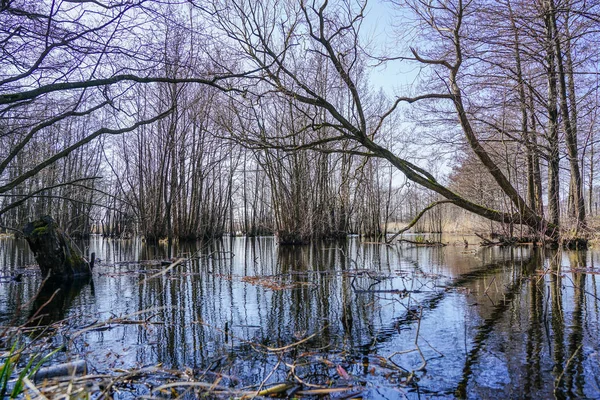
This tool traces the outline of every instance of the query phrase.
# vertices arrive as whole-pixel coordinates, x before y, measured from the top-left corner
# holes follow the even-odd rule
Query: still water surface
[[[49,333],[54,344],[66,344],[67,350],[57,356],[59,361],[83,358],[92,372],[101,374],[153,365],[184,371],[202,380],[233,388],[290,381],[303,383],[303,387],[354,385],[360,388],[365,398],[600,398],[600,311],[597,276],[600,252],[537,251],[531,248],[475,248],[452,245],[441,248],[392,246],[364,243],[353,237],[346,242],[294,247],[277,246],[272,237],[252,239],[235,238],[209,243],[182,244],[172,249],[173,256],[189,258],[166,273],[158,261],[168,258],[166,247],[147,245],[138,240],[122,241],[93,238],[83,245],[87,254],[94,252],[100,258],[91,281],[67,286],[44,309],[42,321],[45,325],[62,321],[59,329]],[[54,290],[44,288],[33,302],[42,280],[25,242],[0,238],[0,326],[21,325],[52,297]],[[151,385],[138,385],[115,392],[115,397],[128,398],[150,393]],[[21,272],[22,283],[10,280]],[[123,320],[147,321],[130,325]]]

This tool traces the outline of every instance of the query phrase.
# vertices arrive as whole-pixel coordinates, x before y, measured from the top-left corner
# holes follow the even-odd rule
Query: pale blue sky
[[[389,1],[383,0],[371,0],[367,6],[366,17],[363,23],[362,32],[363,38],[369,41],[373,49],[377,49],[377,55],[397,56],[401,53],[394,51],[400,46],[396,39],[399,37],[398,30],[402,28],[398,26],[400,11],[397,6],[392,5]],[[391,95],[400,91],[405,92],[408,86],[412,86],[417,78],[418,70],[415,66],[396,61],[394,62],[388,62],[387,65],[375,68],[371,72],[370,80],[376,89],[382,88],[386,94]]]

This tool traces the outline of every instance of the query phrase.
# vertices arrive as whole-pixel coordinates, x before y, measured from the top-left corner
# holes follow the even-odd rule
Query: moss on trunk
[[[91,270],[89,264],[83,257],[78,249],[58,226],[54,220],[49,216],[45,216],[37,220],[26,224],[23,230],[25,238],[34,254],[37,261],[44,276],[48,276],[68,278],[91,275]]]

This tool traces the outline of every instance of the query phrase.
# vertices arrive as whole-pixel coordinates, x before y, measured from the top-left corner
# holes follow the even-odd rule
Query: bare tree
[[[5,196],[0,215],[23,204],[26,199],[37,196],[51,196],[51,189],[81,183],[81,177],[57,176],[56,180],[46,182],[41,186],[32,182],[41,174],[46,174],[62,158],[76,159],[76,151],[104,135],[120,135],[157,122],[172,112],[172,104],[165,104],[140,118],[135,113],[135,86],[156,82],[177,83],[180,77],[168,76],[158,68],[161,60],[153,57],[157,51],[152,35],[165,26],[157,17],[162,5],[144,1],[123,1],[113,0],[76,3],[69,1],[35,2],[16,0],[1,3],[0,9],[0,134],[4,145],[0,151],[0,195]],[[43,158],[31,158],[26,164],[21,154],[36,154],[36,146],[58,129],[70,138],[47,148]],[[199,71],[190,81],[217,86],[218,78],[204,79]]]
[[[558,237],[557,225],[547,221],[528,205],[483,145],[468,116],[460,80],[464,59],[462,38],[466,13],[473,4],[460,1],[455,3],[441,2],[435,6],[414,5],[413,10],[422,17],[422,23],[439,37],[442,44],[447,44],[446,53],[430,54],[413,48],[408,58],[434,70],[440,78],[440,83],[448,90],[409,97],[397,96],[385,112],[374,112],[369,106],[369,89],[360,84],[364,63],[359,34],[364,15],[365,3],[293,2],[264,0],[259,2],[216,2],[210,12],[214,23],[228,40],[228,49],[235,59],[243,59],[248,66],[259,71],[238,83],[238,90],[250,101],[256,102],[263,98],[286,99],[312,117],[302,130],[316,132],[326,128],[334,133],[325,138],[314,137],[310,144],[291,146],[281,142],[283,137],[273,133],[255,140],[292,150],[308,147],[321,151],[330,151],[322,145],[333,142],[350,142],[355,144],[348,151],[339,147],[338,151],[387,159],[410,180],[443,196],[454,204],[491,220],[528,225],[552,237]],[[423,168],[403,157],[393,153],[378,141],[382,124],[404,102],[412,103],[423,100],[448,101],[454,108],[464,136],[471,149],[511,203],[516,212],[505,212],[483,206],[454,192]],[[313,79],[315,66],[329,65],[327,92],[322,90],[323,84],[316,84]],[[335,97],[330,94],[335,89]]]

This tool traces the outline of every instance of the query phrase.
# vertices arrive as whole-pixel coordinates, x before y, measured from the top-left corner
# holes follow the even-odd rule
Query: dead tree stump
[[[37,220],[26,224],[23,230],[25,238],[34,254],[42,273],[45,277],[50,276],[54,277],[69,278],[91,276],[91,270],[89,265],[78,250],[50,216],[45,216]]]

